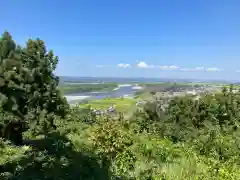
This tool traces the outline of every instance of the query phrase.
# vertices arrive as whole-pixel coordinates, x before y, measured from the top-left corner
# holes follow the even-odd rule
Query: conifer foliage
[[[17,46],[8,32],[4,32],[0,40],[0,91],[1,115],[0,119],[1,125],[1,135],[5,138],[12,140],[14,128],[20,135],[26,127],[30,127],[31,124],[35,124],[39,125],[39,118],[43,116],[44,121],[42,124],[46,127],[54,126],[53,120],[55,114],[64,117],[69,109],[66,101],[58,89],[58,77],[53,74],[55,70],[58,62],[58,57],[54,55],[53,51],[46,52],[48,51],[43,41],[39,39],[33,40],[28,40],[25,47]]]

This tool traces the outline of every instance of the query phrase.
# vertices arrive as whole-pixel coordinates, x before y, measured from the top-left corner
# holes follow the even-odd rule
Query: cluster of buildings
[[[117,113],[116,108],[116,107],[117,106],[113,105],[104,110],[102,110],[91,108],[91,111],[97,115],[103,115],[109,113]]]

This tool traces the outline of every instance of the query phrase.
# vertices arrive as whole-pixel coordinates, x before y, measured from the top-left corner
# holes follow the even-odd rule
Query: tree
[[[27,76],[27,71],[21,65],[21,61],[19,49],[16,45],[11,36],[8,32],[4,32],[0,41],[0,107],[3,112],[1,114],[1,118],[0,120],[2,125],[1,132],[2,136],[6,138],[11,139],[11,132],[17,129],[17,130],[14,134],[15,137],[19,135],[20,136],[18,142],[19,142],[21,138],[20,134],[22,133],[24,124],[24,116],[27,112],[25,91],[23,85],[24,80]],[[12,115],[16,118],[12,118],[11,116]],[[7,112],[7,117],[5,116]]]
[[[40,113],[44,111],[46,115],[53,114],[59,115],[63,117],[67,113],[68,107],[66,99],[62,97],[58,88],[59,79],[54,74],[55,69],[58,62],[58,57],[54,55],[53,51],[47,52],[45,44],[42,40],[38,39],[34,40],[29,39],[26,46],[22,51],[22,62],[24,67],[30,70],[32,78],[30,82],[26,82],[25,85],[27,91],[28,101],[28,105],[31,110],[33,119],[39,117]],[[53,117],[48,120],[52,121]],[[54,122],[50,122],[51,126]],[[36,122],[39,123],[39,121]]]
[[[58,61],[58,57],[54,55],[53,51],[47,52],[44,41],[39,39],[33,40],[28,40],[25,47],[17,46],[8,32],[5,32],[2,37],[0,43],[0,87],[1,107],[5,117],[6,111],[17,118],[18,125],[23,124],[33,125],[35,127],[40,124],[40,120],[43,120],[41,128],[49,129],[46,127],[54,127],[53,119],[56,114],[63,117],[68,113],[68,105],[66,100],[59,91],[58,86],[59,79],[54,74]],[[7,125],[12,123],[13,117],[11,117],[11,120],[3,123],[6,129]]]

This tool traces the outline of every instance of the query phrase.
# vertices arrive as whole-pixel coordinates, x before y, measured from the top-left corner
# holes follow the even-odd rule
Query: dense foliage
[[[58,61],[51,51],[47,52],[43,40],[28,40],[26,47],[16,46],[9,33],[4,33],[0,43],[0,64],[1,112],[0,120],[1,124],[0,155],[0,179],[26,180],[45,179],[100,179],[153,180],[157,179],[168,180],[194,180],[198,179],[221,180],[235,180],[240,178],[240,140],[239,119],[240,93],[233,92],[233,86],[223,89],[223,93],[202,95],[201,97],[189,96],[170,99],[156,99],[147,103],[143,109],[138,109],[131,118],[96,117],[89,109],[69,108],[65,100],[58,90],[58,78],[53,74]],[[23,142],[17,142],[12,136],[16,131],[23,136]],[[11,128],[12,124],[25,128],[16,129],[16,127]]]
[[[193,87],[191,84],[183,83],[176,84],[178,83],[165,82],[167,83],[146,83],[142,85],[145,87],[145,91],[154,92],[152,91],[159,92],[165,92],[174,91],[172,92],[177,91],[175,92],[179,91],[182,91],[186,89],[186,88],[190,88]]]
[[[107,83],[91,84],[87,84],[85,83],[81,84],[77,84],[71,83],[73,84],[66,83],[62,85],[61,84],[60,88],[64,94],[72,93],[89,92],[103,90],[111,90],[118,87],[118,84],[116,83]]]
[[[62,97],[58,88],[58,78],[53,73],[57,65],[58,59],[53,53],[52,51],[47,52],[44,42],[40,39],[32,40],[28,40],[25,47],[17,46],[8,32],[5,32],[0,40],[0,82],[1,112],[0,116],[1,130],[1,136],[8,139],[12,140],[17,144],[21,143],[21,136],[24,130],[32,127],[35,128],[39,125],[46,130],[49,128],[54,127],[53,119],[53,115],[59,115],[62,117],[67,114],[68,107],[66,100]]]

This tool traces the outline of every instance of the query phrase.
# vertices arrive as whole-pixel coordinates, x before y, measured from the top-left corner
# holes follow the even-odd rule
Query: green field
[[[118,87],[118,84],[114,83],[104,83],[100,84],[65,84],[60,86],[61,91],[65,94],[75,93],[86,92],[98,91],[105,90],[112,90],[117,87]]]
[[[96,100],[92,100],[87,102],[89,103],[80,105],[80,107],[84,108],[89,107],[96,109],[103,110],[108,108],[113,105],[116,105],[116,109],[121,112],[126,112],[130,110],[131,108],[135,106],[137,100],[132,98],[104,98],[106,99]]]

